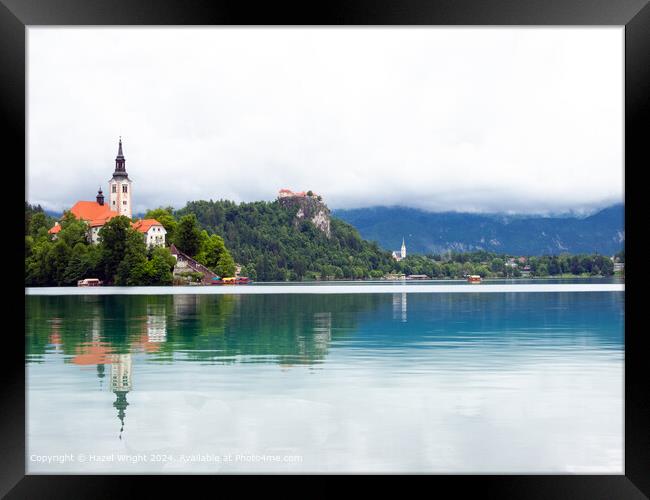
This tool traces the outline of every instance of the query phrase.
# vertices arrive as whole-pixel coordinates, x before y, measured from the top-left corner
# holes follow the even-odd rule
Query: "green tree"
[[[492,272],[497,273],[505,273],[505,263],[504,259],[495,257],[491,261],[490,268]]]
[[[119,266],[125,256],[127,247],[127,240],[130,233],[135,232],[131,227],[129,218],[124,216],[116,216],[107,222],[99,231],[99,236],[101,244],[104,279],[109,283],[114,283]],[[126,279],[124,275],[125,271],[123,268],[123,278]],[[143,245],[145,241],[141,241]]]
[[[235,275],[236,269],[236,265],[230,253],[226,251],[222,254],[220,258],[216,269],[216,273],[221,276],[227,277],[231,277]]]
[[[80,242],[73,247],[71,253],[64,275],[64,284],[69,286],[76,285],[77,281],[86,277],[89,272],[87,255],[89,246]]]
[[[56,238],[65,242],[71,249],[73,247],[78,243],[88,244],[88,237],[87,237],[89,228],[86,222],[78,219],[70,212],[65,212],[63,217],[60,222],[61,229],[57,235]]]
[[[62,240],[57,240],[53,244],[48,256],[45,267],[48,278],[48,282],[57,286],[65,285],[65,274],[72,251],[68,245]]]
[[[42,239],[32,243],[30,254],[25,263],[25,284],[29,286],[45,286],[52,284],[48,273],[50,254],[54,243],[46,239]]]
[[[115,284],[121,286],[130,285],[128,286],[147,285],[151,284],[152,271],[151,266],[147,258],[147,248],[141,233],[140,233],[129,227],[126,234],[125,250],[122,258],[117,267],[115,278]]]
[[[171,285],[173,278],[172,271],[176,261],[174,257],[171,254],[168,248],[157,247],[152,250],[150,259],[151,267],[150,284],[155,285]]]
[[[200,252],[202,240],[201,232],[197,218],[194,213],[182,216],[180,219],[176,229],[174,243],[183,252],[192,257],[196,256]]]

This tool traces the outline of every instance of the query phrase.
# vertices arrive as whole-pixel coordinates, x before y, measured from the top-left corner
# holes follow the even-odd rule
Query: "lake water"
[[[95,295],[26,297],[27,471],[31,473],[370,472],[477,473],[623,473],[624,291],[591,292],[511,293],[418,293]]]

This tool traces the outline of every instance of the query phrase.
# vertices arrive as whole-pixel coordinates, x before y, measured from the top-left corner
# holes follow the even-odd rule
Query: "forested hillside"
[[[310,221],[298,219],[296,215],[298,208],[283,206],[277,201],[267,202],[236,203],[231,201],[210,201],[190,201],[185,207],[175,212],[176,218],[189,214],[195,214],[201,226],[209,232],[220,235],[236,261],[244,265],[242,272],[259,281],[291,280],[307,278],[350,278],[381,277],[395,267],[389,252],[383,250],[376,244],[365,241],[351,225],[332,217],[329,237]]]

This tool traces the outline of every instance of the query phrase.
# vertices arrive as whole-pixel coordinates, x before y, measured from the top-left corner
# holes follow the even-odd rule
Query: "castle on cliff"
[[[297,207],[295,219],[296,224],[303,220],[309,220],[321,231],[329,238],[331,235],[331,227],[330,210],[322,200],[321,196],[314,193],[310,190],[306,192],[303,191],[295,192],[289,189],[284,188],[279,190],[277,199],[280,204],[285,207]]]

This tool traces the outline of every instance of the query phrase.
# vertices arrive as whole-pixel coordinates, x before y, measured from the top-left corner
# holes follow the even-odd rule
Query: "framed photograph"
[[[4,171],[25,185],[24,202],[22,289],[6,295],[25,311],[24,335],[6,327],[7,351],[3,494],[9,498],[86,496],[99,489],[111,496],[144,476],[311,475],[416,475],[497,498],[645,498],[648,493],[648,392],[644,383],[638,294],[627,295],[627,259],[632,251],[632,284],[639,280],[641,258],[629,242],[638,214],[634,165],[640,165],[647,113],[650,6],[639,0],[603,7],[597,2],[461,2],[329,5],[316,17],[280,8],[267,12],[200,3],[75,2],[0,0],[2,103],[9,127],[3,148],[15,166]]]

